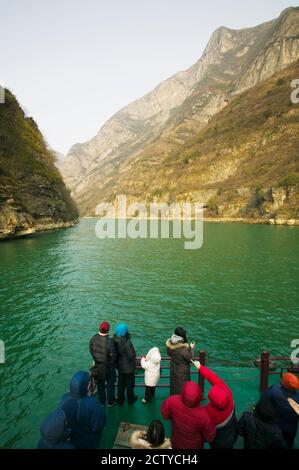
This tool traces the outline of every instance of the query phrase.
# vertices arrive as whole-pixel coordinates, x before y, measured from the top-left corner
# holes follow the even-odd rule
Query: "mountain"
[[[5,103],[0,104],[0,239],[9,238],[30,234],[39,231],[70,226],[74,224],[78,218],[78,211],[65,185],[59,172],[55,166],[53,154],[49,151],[41,134],[34,120],[30,117],[26,117],[18,102],[9,90],[5,90]]]
[[[81,214],[93,216],[96,205],[103,200],[113,200],[116,195],[124,191],[132,200],[157,199],[161,193],[171,193],[173,198],[182,193],[180,177],[171,166],[165,180],[159,180],[159,187],[155,181],[165,162],[179,159],[180,152],[186,151],[184,146],[193,140],[201,129],[208,125],[212,117],[229,104],[236,96],[253,87],[295,61],[299,58],[299,7],[287,9],[276,19],[253,28],[234,30],[222,27],[214,32],[200,60],[186,71],[178,73],[161,84],[150,93],[121,110],[108,121],[91,141],[73,146],[66,157],[61,169],[64,178],[78,204]],[[215,171],[214,166],[221,173],[221,160],[215,160],[211,172]],[[220,179],[226,179],[224,173]],[[148,177],[151,183],[147,187]]]
[[[227,106],[215,115],[205,127],[183,146],[173,145],[172,152],[166,153],[159,158],[158,165],[149,165],[148,154],[129,160],[123,165],[121,174],[114,175],[113,186],[108,183],[103,186],[101,194],[105,201],[113,200],[115,186],[120,194],[126,194],[130,202],[137,201],[148,203],[152,201],[161,202],[203,202],[205,206],[205,217],[228,219],[254,219],[260,222],[270,220],[274,223],[299,223],[299,104],[293,104],[290,98],[292,89],[290,85],[294,77],[299,77],[299,60],[295,63],[233,99]]]
[[[55,166],[56,164],[57,168],[60,168],[64,160],[64,155],[60,152],[56,151],[52,149],[50,149],[54,156]]]

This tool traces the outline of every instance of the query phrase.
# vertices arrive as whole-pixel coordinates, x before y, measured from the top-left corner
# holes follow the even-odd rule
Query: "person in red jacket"
[[[180,395],[172,395],[163,402],[161,406],[161,412],[164,419],[171,420],[172,426],[171,444],[173,449],[202,449],[205,441],[211,442],[215,439],[216,431],[216,427],[206,409],[200,406],[202,399],[202,393],[200,387],[194,382],[189,381],[184,384],[182,394]]]
[[[209,382],[212,386],[208,394],[209,402],[204,408],[206,409],[216,426],[217,431],[215,439],[210,445],[212,449],[232,449],[237,439],[238,434],[237,427],[237,420],[235,412],[235,406],[232,392],[225,382],[208,368],[201,365],[199,361],[192,361],[195,366],[199,371],[200,375]]]

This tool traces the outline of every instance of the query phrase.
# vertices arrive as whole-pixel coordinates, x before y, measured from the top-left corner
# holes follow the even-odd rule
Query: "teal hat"
[[[124,323],[119,323],[121,324],[117,325],[115,332],[117,336],[122,336],[122,337],[126,335],[128,332],[128,326]]]

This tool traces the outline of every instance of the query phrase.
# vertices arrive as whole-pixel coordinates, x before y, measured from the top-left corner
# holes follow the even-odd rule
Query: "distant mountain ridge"
[[[206,218],[225,220],[242,220],[294,225],[299,223],[299,104],[292,103],[290,99],[290,84],[294,77],[299,76],[299,61],[296,62],[234,98],[228,105],[214,116],[207,125],[190,140],[183,145],[172,144],[172,151],[160,157],[158,165],[148,165],[147,155],[126,162],[121,173],[114,175],[113,186],[108,183],[102,187],[101,195],[104,201],[114,200],[114,187],[122,194],[126,194],[130,202],[139,201],[147,204],[151,202],[204,202],[204,214]]]
[[[72,190],[82,215],[93,215],[97,203],[108,197],[112,200],[124,186],[131,199],[143,197],[148,198],[153,197],[161,188],[152,187],[146,195],[144,189],[144,179],[154,169],[153,173],[158,172],[162,161],[176,154],[206,126],[214,115],[226,106],[237,95],[254,86],[299,59],[299,7],[286,9],[279,18],[256,27],[239,30],[232,30],[222,27],[214,32],[200,60],[185,72],[180,72],[161,84],[143,98],[132,103],[111,118],[100,130],[96,137],[87,143],[73,146],[62,165],[61,170],[65,180]],[[172,178],[173,194],[181,194],[180,182],[173,174]],[[137,165],[143,165],[143,172],[139,172],[139,179],[133,178]]]

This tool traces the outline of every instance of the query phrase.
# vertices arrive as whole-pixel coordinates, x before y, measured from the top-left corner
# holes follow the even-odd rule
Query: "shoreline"
[[[214,223],[239,223],[255,225],[259,224],[261,225],[284,226],[299,226],[299,219],[263,219],[241,218],[232,218],[214,217],[216,218],[209,217],[205,217],[197,220],[203,220],[203,222]],[[178,218],[159,218],[145,217],[140,220],[166,220],[170,221],[179,220],[190,220],[194,221],[195,218],[188,219]],[[100,219],[99,217],[95,216],[81,216],[80,219]],[[116,217],[115,220],[133,220],[133,217]]]
[[[0,232],[0,241],[12,240],[22,238],[38,235],[52,230],[58,230],[64,228],[69,228],[76,225],[79,222],[80,218],[76,220],[68,222],[62,222],[38,224],[31,227],[25,228],[14,233],[10,230]]]

